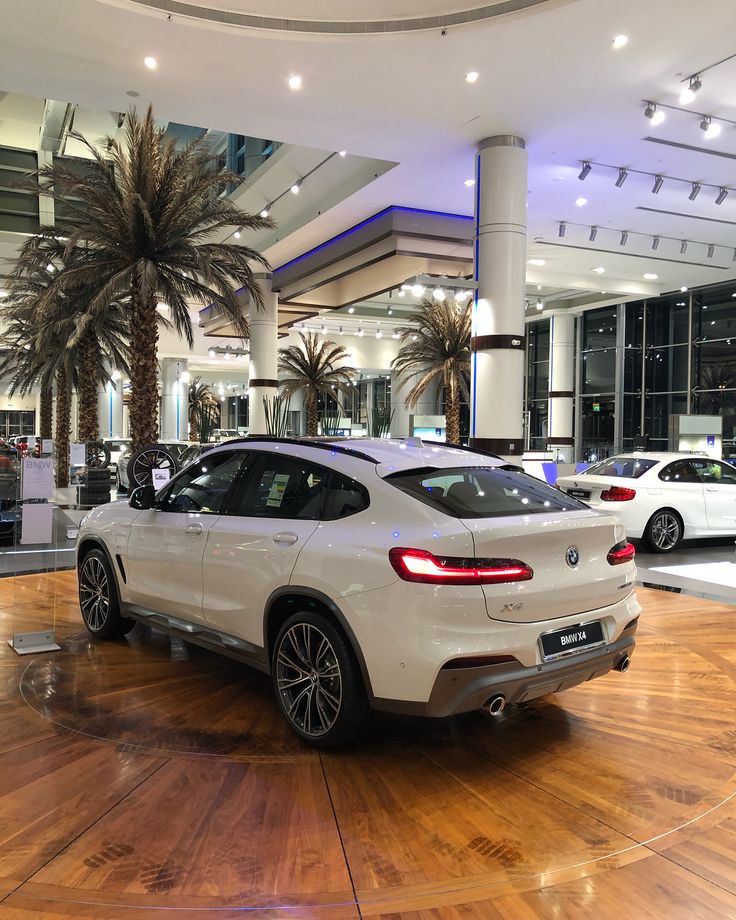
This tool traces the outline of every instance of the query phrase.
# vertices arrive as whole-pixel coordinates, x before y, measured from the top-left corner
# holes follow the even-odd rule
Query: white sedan
[[[661,553],[672,552],[685,539],[736,535],[736,466],[701,455],[646,452],[619,455],[599,462],[583,473],[558,479],[557,488],[597,509],[615,511],[626,528],[627,538],[641,538],[648,549]]]

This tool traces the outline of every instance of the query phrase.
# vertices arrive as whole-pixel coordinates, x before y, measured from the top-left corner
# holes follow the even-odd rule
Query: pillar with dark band
[[[523,389],[525,361],[525,310],[527,155],[524,139],[511,135],[486,138],[479,143],[476,172],[476,236],[475,269],[477,286],[472,343],[471,445],[507,457],[519,457],[523,450]]]
[[[271,289],[272,276],[269,272],[255,275],[260,285],[265,307],[260,311],[251,299],[249,320],[250,328],[250,350],[248,394],[249,400],[249,434],[254,435],[267,435],[263,399],[276,397],[278,384],[278,294]]]
[[[575,316],[568,312],[560,312],[551,314],[550,322],[548,432],[547,443],[548,449],[557,451],[561,458],[568,462],[572,460],[573,446],[574,353],[575,345]]]

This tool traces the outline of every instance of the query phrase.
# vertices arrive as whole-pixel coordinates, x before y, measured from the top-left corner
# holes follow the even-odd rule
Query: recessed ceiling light
[[[300,90],[302,87],[302,80],[301,76],[297,74],[292,74],[294,75],[289,76],[288,81],[289,88],[292,90]]]
[[[606,270],[604,266],[599,266],[592,269],[596,273],[601,274],[605,273]]]
[[[425,290],[424,285],[417,283],[412,286],[411,290],[412,294],[416,297],[420,297],[424,294]]]
[[[528,264],[535,266],[543,266],[546,264],[544,259],[534,258],[528,260]]]
[[[475,179],[471,178],[467,178],[469,179],[464,180],[464,185],[467,187],[471,187],[475,185]]]
[[[351,314],[353,314],[355,310],[356,309],[352,306],[351,305],[348,309],[348,313]]]
[[[688,291],[688,287],[686,286],[681,286],[680,291],[682,292],[686,292]],[[736,296],[735,294],[734,296]]]
[[[575,202],[576,206],[580,207],[584,207],[588,202],[588,199],[584,197],[578,197]]]
[[[649,280],[653,281],[658,279],[658,275],[654,273],[644,273],[643,277],[645,280]]]
[[[150,70],[155,70],[158,65],[157,58],[150,56],[146,56],[143,61],[144,65]]]
[[[473,83],[477,81],[479,76],[479,73],[475,71],[471,71],[465,74],[465,79],[467,83]]]
[[[612,41],[612,45],[614,49],[618,50],[626,46],[629,40],[627,35],[623,34],[619,34],[614,37]]]

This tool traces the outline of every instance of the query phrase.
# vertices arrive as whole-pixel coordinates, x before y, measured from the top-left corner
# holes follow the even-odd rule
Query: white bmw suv
[[[278,704],[296,734],[315,746],[338,746],[354,739],[369,708],[438,717],[484,708],[497,715],[506,705],[533,699],[629,666],[640,609],[634,594],[634,551],[616,517],[594,510],[485,453],[413,440],[320,441],[253,438],[229,442],[207,453],[155,494],[149,485],[135,490],[128,501],[99,506],[84,518],[77,544],[80,604],[84,622],[93,636],[108,639],[123,637],[138,620],[243,661],[271,675]]]

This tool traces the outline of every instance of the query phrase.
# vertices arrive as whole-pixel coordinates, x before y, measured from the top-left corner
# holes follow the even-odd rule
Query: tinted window
[[[339,474],[332,472],[329,479],[329,486],[325,498],[322,515],[323,520],[333,520],[345,517],[359,512],[369,507],[369,497],[366,489],[358,483]]]
[[[418,499],[452,516],[464,518],[479,518],[581,510],[588,507],[526,474],[496,468],[470,467],[447,470],[413,471],[388,476],[386,481]]]
[[[610,477],[637,478],[654,466],[658,461],[651,459],[623,457],[614,457],[599,462],[588,469],[583,475],[593,475]]]
[[[234,498],[230,513],[245,516],[315,520],[319,519],[327,470],[303,460],[275,454],[262,455],[242,495]]]
[[[711,484],[716,483],[730,484],[732,485],[736,484],[736,468],[720,461],[702,458],[692,462],[698,481]]]
[[[178,476],[157,503],[157,507],[162,511],[183,513],[194,512],[217,514],[221,512],[223,501],[245,459],[242,453],[225,453],[214,455],[190,466]]]
[[[700,481],[691,461],[683,459],[669,464],[659,473],[659,479],[666,482],[675,483],[696,483]]]

